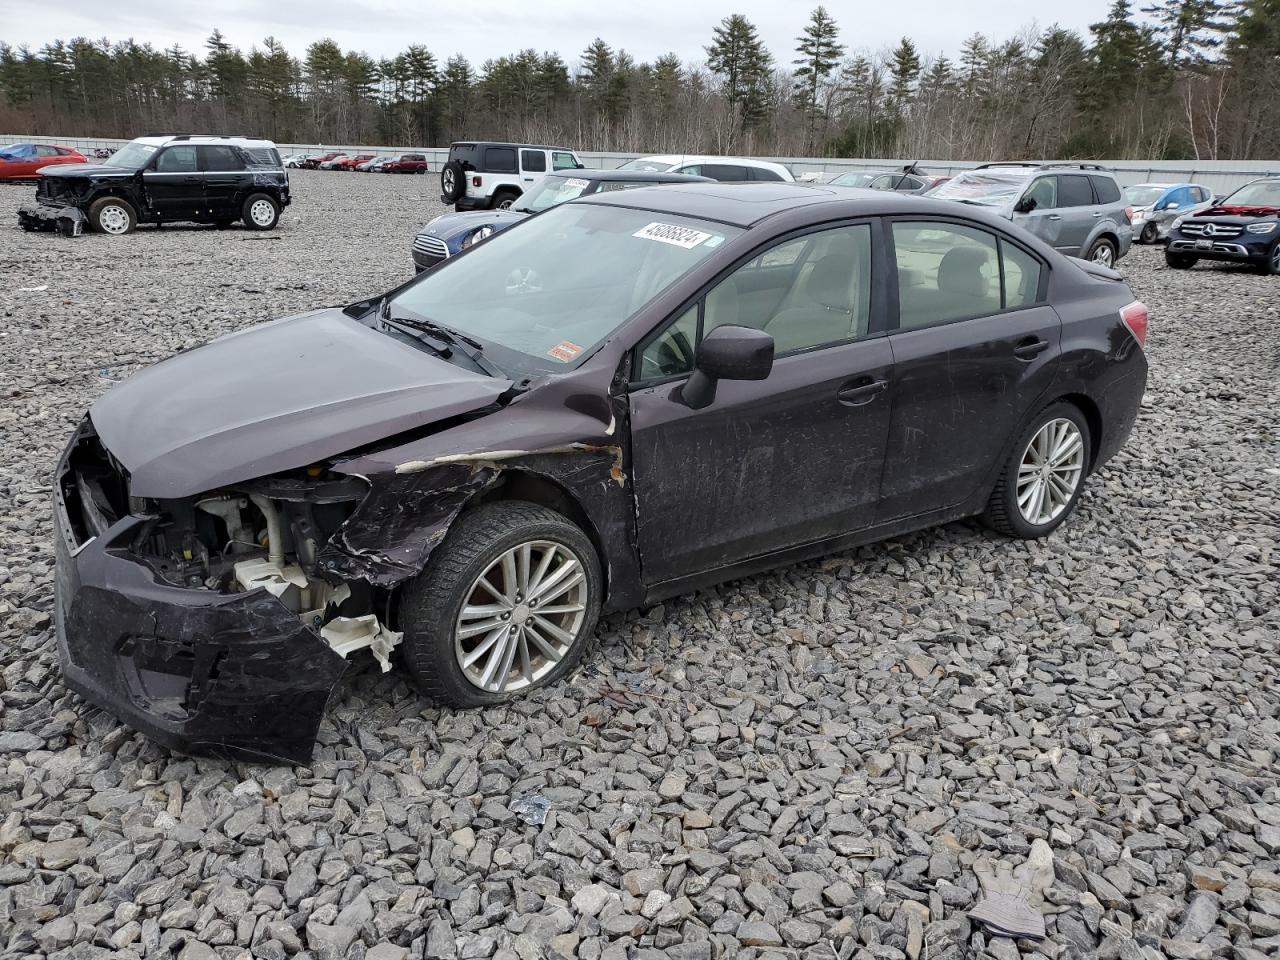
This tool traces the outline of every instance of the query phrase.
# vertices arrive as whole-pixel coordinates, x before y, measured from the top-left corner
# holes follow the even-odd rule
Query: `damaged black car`
[[[1065,257],[1002,219],[937,201],[889,194],[861,197],[802,186],[697,184],[599,194],[528,219],[382,297],[278,320],[233,334],[144,370],[99,399],[75,432],[56,469],[57,624],[63,670],[69,686],[157,740],[185,750],[304,763],[329,697],[353,654],[389,669],[399,660],[427,695],[454,706],[486,706],[558,681],[574,668],[602,612],[630,608],[753,571],[975,514],[1011,537],[1046,536],[1074,511],[1087,478],[1126,441],[1145,386],[1146,310],[1111,270]]]

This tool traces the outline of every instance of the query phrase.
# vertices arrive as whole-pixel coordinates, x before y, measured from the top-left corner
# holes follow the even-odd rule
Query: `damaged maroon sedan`
[[[458,707],[498,703],[566,676],[581,655],[601,612],[633,607],[748,572],[974,514],[1012,537],[1043,537],[1073,512],[1087,476],[1115,453],[1129,434],[1145,384],[1146,310],[1111,270],[1067,258],[1002,220],[955,204],[893,194],[861,195],[783,184],[702,185],[601,193],[530,218],[380,298],[294,316],[236,333],[142,371],[95,403],[58,462],[55,491],[59,644],[67,684],[155,739],[188,750],[303,763],[331,692],[356,650],[388,670],[398,656],[426,694]]]

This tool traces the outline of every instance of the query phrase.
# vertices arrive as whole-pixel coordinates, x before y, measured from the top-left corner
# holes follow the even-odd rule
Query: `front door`
[[[204,204],[203,178],[199,172],[196,145],[177,144],[168,146],[159,151],[149,167],[143,174],[144,191],[151,209],[162,219],[180,220],[199,217]]]
[[[967,502],[980,490],[1020,424],[1043,402],[1056,374],[1061,349],[1060,320],[1044,299],[1046,265],[1027,250],[990,232],[951,222],[898,220],[891,227],[899,285],[898,326],[888,337],[894,368],[889,391],[892,409],[878,519],[883,522],[933,513]]]
[[[736,270],[638,347],[630,416],[639,548],[645,581],[652,585],[715,569],[791,547],[823,540],[869,525],[874,517],[888,423],[891,354],[883,329],[883,270],[872,270],[874,225],[864,222],[806,234],[773,246]],[[758,382],[721,381],[712,404],[694,411],[678,397],[702,334],[723,323],[760,327],[775,338],[776,360],[769,378]]]
[[[200,166],[204,176],[204,204],[209,216],[215,219],[229,219],[241,216],[240,204],[242,189],[242,181],[245,176],[246,164],[240,152],[232,146],[223,144],[211,144],[198,146]]]
[[[1019,198],[1019,205],[1031,204],[1031,209],[1025,212],[1015,211],[1012,217],[1013,222],[1055,248],[1059,246],[1062,224],[1062,216],[1058,208],[1057,178],[1052,175],[1035,178]]]

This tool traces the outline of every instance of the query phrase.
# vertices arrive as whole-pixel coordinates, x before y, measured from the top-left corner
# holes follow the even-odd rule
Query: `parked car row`
[[[425,174],[429,167],[424,153],[406,153],[394,156],[365,153],[349,155],[336,150],[317,155],[296,154],[285,157],[282,162],[286,168],[313,169],[346,171]]]

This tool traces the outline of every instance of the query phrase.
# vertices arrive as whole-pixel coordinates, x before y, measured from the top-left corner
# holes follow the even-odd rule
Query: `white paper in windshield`
[[[714,235],[687,227],[659,222],[652,222],[634,233],[635,237],[671,244],[686,249],[691,249],[710,239]]]
[[[590,185],[588,180],[577,178],[570,178],[565,180],[564,184],[564,188],[568,188],[585,189]]]

